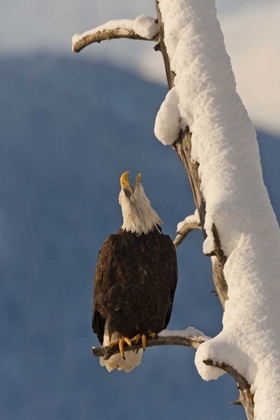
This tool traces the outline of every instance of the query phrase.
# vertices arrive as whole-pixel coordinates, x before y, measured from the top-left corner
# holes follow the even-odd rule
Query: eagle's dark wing
[[[167,313],[166,318],[164,329],[166,328],[170,320],[171,315],[172,311],[174,297],[176,289],[177,283],[178,275],[177,256],[175,247],[172,240],[171,239],[168,235],[164,235],[165,239],[165,256],[166,254],[165,264],[169,272],[170,269],[170,309]]]
[[[158,332],[167,327],[171,315],[173,300],[177,283],[177,260],[175,248],[169,236],[155,231],[146,235],[137,236],[127,232],[118,231],[106,239],[99,253],[95,275],[92,320],[93,331],[97,334],[99,340],[102,345],[106,319],[110,318],[109,334],[116,331],[128,337],[147,331]]]
[[[97,261],[94,282],[94,290],[92,314],[92,326],[93,330],[97,335],[100,342],[102,345],[103,340],[105,324],[108,313],[109,305],[117,310],[120,304],[119,300],[120,298],[119,288],[120,286],[117,281],[115,272],[116,270],[116,264],[114,256],[114,235],[110,235],[105,241],[99,253]]]

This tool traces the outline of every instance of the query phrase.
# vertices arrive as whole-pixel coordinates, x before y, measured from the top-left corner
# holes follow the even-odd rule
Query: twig
[[[238,384],[238,388],[240,392],[240,398],[234,404],[238,405],[242,404],[246,412],[248,419],[254,418],[254,394],[252,394],[250,390],[250,386],[246,379],[240,374],[232,367],[225,363],[216,362],[210,359],[206,359],[208,360],[204,360],[204,363],[209,366],[217,367],[223,370],[232,376]]]
[[[176,335],[171,335],[169,336],[158,336],[154,338],[147,338],[147,347],[159,346],[168,345],[177,345],[191,347],[196,349],[205,341],[209,339],[207,336],[191,337]],[[107,346],[105,347],[92,347],[92,352],[94,356],[104,357],[105,359],[109,359],[113,355],[119,353],[119,349],[117,345],[111,349],[111,348]],[[131,351],[136,350],[142,348],[141,342],[137,343],[139,344],[134,344],[133,348],[126,345],[125,351]]]
[[[237,405],[242,406],[242,404],[240,400],[240,399],[237,400],[229,403],[232,405]]]
[[[84,48],[93,43],[99,43],[102,41],[108,40],[125,38],[134,40],[151,41],[158,42],[159,33],[156,33],[154,37],[148,38],[141,36],[132,28],[127,27],[121,27],[120,23],[122,21],[116,20],[118,21],[110,21],[110,26],[106,27],[107,24],[103,25],[92,30],[84,33],[80,35],[78,34],[74,35],[72,39],[72,51],[76,53],[80,52]],[[128,20],[122,20],[124,22],[128,22]],[[114,28],[114,22],[116,26]]]
[[[176,249],[180,244],[181,244],[189,233],[193,230],[201,230],[201,225],[196,222],[186,222],[182,228],[178,231],[178,233],[173,242]]]
[[[221,369],[228,373],[239,383],[240,389],[245,389],[247,388],[250,392],[250,386],[244,377],[237,372],[234,368],[223,362],[219,363],[221,362],[214,361],[210,359],[208,359],[203,361],[206,365],[220,368]]]

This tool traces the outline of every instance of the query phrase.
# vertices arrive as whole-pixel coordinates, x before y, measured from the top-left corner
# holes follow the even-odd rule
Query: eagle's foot
[[[118,340],[114,341],[109,344],[109,347],[112,348],[118,345],[121,356],[125,359],[124,352],[124,347],[125,343],[130,347],[132,347],[132,340],[126,337],[122,337]]]
[[[118,345],[119,345],[119,340],[115,340],[117,341],[110,342],[108,346],[110,347],[108,348],[112,348]]]
[[[132,343],[134,343],[138,344],[141,338],[141,342],[143,350],[145,350],[147,346],[147,337],[155,338],[157,334],[155,333],[151,333],[147,335],[143,334],[138,334],[132,339]]]
[[[141,334],[137,334],[134,338],[133,336],[132,342],[138,344],[139,341],[141,337]]]

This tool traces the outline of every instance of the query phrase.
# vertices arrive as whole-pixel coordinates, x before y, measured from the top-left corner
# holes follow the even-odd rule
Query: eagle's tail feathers
[[[100,358],[100,362],[101,366],[105,366],[109,373],[110,372],[116,369],[120,371],[123,370],[128,373],[129,372],[135,367],[139,365],[141,362],[143,350],[141,349],[136,352],[131,351],[125,352],[125,360],[120,354],[116,354],[112,356],[107,360],[106,359],[105,361],[103,357]]]

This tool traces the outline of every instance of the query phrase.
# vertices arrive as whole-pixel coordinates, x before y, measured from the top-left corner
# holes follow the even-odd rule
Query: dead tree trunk
[[[163,57],[169,89],[175,86],[175,73],[171,70],[170,61],[164,39],[164,21],[161,12],[158,0],[156,0],[157,21],[154,21],[155,32],[148,38],[141,34],[139,34],[133,29],[133,25],[125,29],[119,26],[118,20],[114,28],[111,21],[109,27],[103,26],[97,28],[82,35],[74,35],[72,42],[72,48],[73,52],[78,52],[87,46],[95,42],[100,42],[104,40],[119,38],[127,38],[141,40],[148,40],[157,42],[154,50],[161,51]],[[183,131],[181,131],[178,138],[172,145],[186,171],[194,198],[194,202],[198,212],[200,221],[199,226],[205,239],[207,235],[204,227],[206,211],[206,205],[205,200],[201,191],[199,173],[199,164],[192,161],[191,157],[192,147],[192,134],[188,127]],[[224,274],[224,266],[227,260],[222,248],[218,230],[213,223],[212,230],[215,249],[208,257],[211,257],[213,280],[217,294],[223,308],[228,297],[227,293],[228,289]],[[253,396],[250,391],[250,386],[244,377],[237,372],[234,368],[224,363],[218,363],[213,360],[204,360],[206,365],[219,367],[228,373],[236,380],[240,394],[239,400],[235,404],[243,405],[247,416],[248,420],[254,420],[254,401]],[[197,348],[203,341],[193,344],[192,339],[179,337],[175,344],[174,338],[166,337],[156,341],[151,342],[149,346],[156,345],[177,344],[191,346]],[[114,353],[119,352],[116,348],[113,353],[110,349],[93,349],[93,354],[99,356],[106,353],[109,357]],[[179,239],[178,237],[174,240],[175,246],[179,245],[190,230],[198,227],[190,225]],[[127,347],[126,351],[131,350]],[[209,132],[209,136],[213,135]]]
[[[192,144],[191,141],[192,134],[188,128],[181,132],[179,137],[173,145],[173,147],[186,171],[189,180],[195,203],[199,216],[203,234],[206,238],[206,233],[204,227],[206,206],[204,198],[200,188],[200,180],[198,172],[198,164],[192,162],[191,155]],[[212,270],[213,280],[217,294],[223,308],[227,299],[227,285],[223,271],[225,263],[227,259],[222,249],[217,228],[213,224],[213,234],[215,242],[215,250],[212,256]],[[163,57],[168,85],[170,90],[174,85],[175,75],[170,66],[170,62],[166,47],[164,40],[164,23],[159,6],[159,2],[156,0],[156,8],[159,27],[159,42],[156,49],[161,51]],[[238,372],[233,372],[228,369],[224,369],[237,381],[240,394],[240,402],[244,407],[248,420],[254,420],[254,403],[252,395],[250,392],[250,387],[246,381],[242,381],[238,376]],[[212,363],[208,361],[204,361],[208,364]]]

